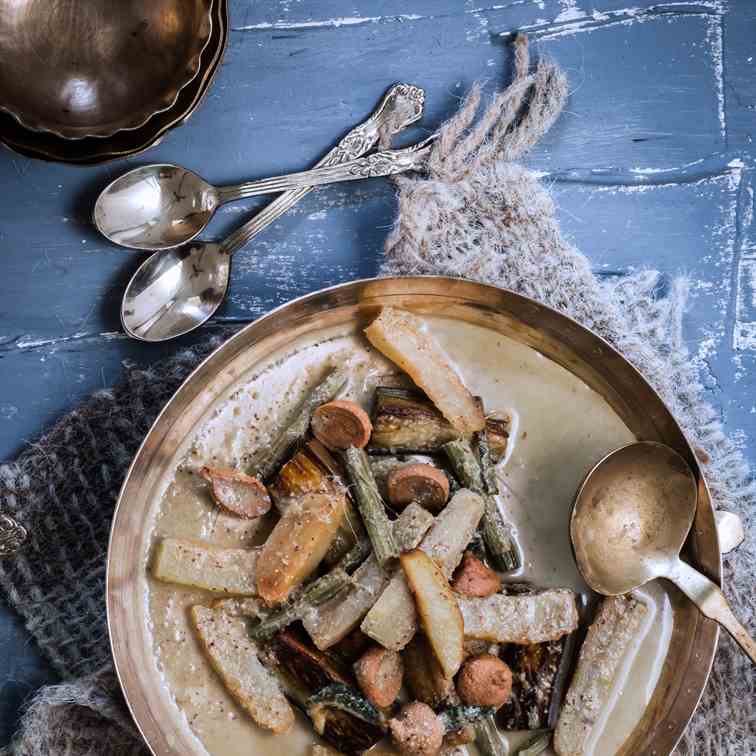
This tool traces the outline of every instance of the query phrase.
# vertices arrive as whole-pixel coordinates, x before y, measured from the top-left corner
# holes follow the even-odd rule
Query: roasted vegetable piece
[[[493,714],[493,709],[485,706],[460,704],[448,707],[439,712],[438,716],[442,723],[445,733],[454,732],[467,725],[475,722],[489,715]]]
[[[230,549],[194,540],[166,538],[157,545],[152,565],[152,575],[159,580],[204,589],[210,591],[241,596],[252,596],[257,594],[256,581],[256,569],[261,549]]]
[[[565,639],[536,644],[507,646],[503,652],[503,657],[512,670],[513,679],[511,699],[499,711],[498,720],[501,727],[506,730],[539,730],[547,727],[552,698],[554,682],[560,667],[565,643]]]
[[[229,512],[239,517],[250,519],[257,518],[269,511],[271,504],[271,500],[267,490],[261,481],[236,470],[224,468],[213,468],[205,466],[200,471],[200,475],[210,484],[213,498],[218,505]]]
[[[554,738],[554,747],[559,756],[583,756],[594,725],[603,706],[607,700],[628,647],[633,643],[647,613],[647,606],[631,596],[605,597],[581,647],[576,668],[559,717]]]
[[[457,492],[449,503],[437,517],[435,523],[422,542],[420,548],[429,555],[440,565],[445,577],[450,577],[456,567],[480,520],[484,507],[482,496],[464,489]],[[364,632],[385,647],[400,651],[412,639],[417,627],[417,613],[403,573],[395,574],[360,626]]]
[[[243,617],[236,617],[221,610],[213,610],[199,605],[191,608],[191,617],[201,645],[211,665],[230,694],[258,725],[275,733],[287,732],[294,723],[294,714],[275,677],[258,659],[256,647],[247,634],[246,621]]]
[[[289,503],[304,494],[314,492],[331,492],[345,489],[343,468],[320,442],[312,438],[283,466],[269,486],[270,493],[279,511],[285,510]],[[335,564],[354,546],[357,541],[365,536],[365,531],[360,518],[347,495],[344,518],[340,524],[335,537],[324,559],[325,563],[330,566]]]
[[[368,699],[376,706],[380,708],[385,708],[391,705],[396,699],[402,686],[404,670],[402,658],[399,653],[377,646],[372,646],[358,661],[354,666],[354,671],[359,687]]]
[[[488,567],[470,552],[466,551],[460,564],[454,574],[451,584],[454,591],[467,597],[486,597],[498,593],[501,589],[501,579],[499,575]]]
[[[478,435],[478,446],[484,491],[487,495],[486,502],[486,509],[482,522],[484,539],[488,552],[493,559],[496,566],[503,570],[510,571],[517,569],[521,566],[522,561],[519,549],[513,537],[511,525],[505,519],[497,504],[497,497],[501,500],[494,462],[490,449],[486,429]]]
[[[513,596],[497,594],[484,598],[468,598],[458,595],[458,604],[464,620],[465,637],[503,643],[529,644],[558,639],[574,630],[578,623],[578,616],[575,593],[567,589],[549,589],[537,593]]]
[[[423,464],[411,464],[406,466],[394,469],[388,476],[387,485],[389,500],[394,508],[400,510],[407,506],[410,502],[415,502],[432,512],[438,512],[446,505],[449,495],[450,487],[448,478],[443,471],[431,465]]]
[[[506,454],[511,430],[512,418],[509,413],[497,413],[486,416],[485,431],[489,446],[489,453],[494,464],[498,463]]]
[[[355,662],[369,649],[372,644],[371,639],[362,632],[357,626],[337,643],[328,649],[328,653],[333,655],[344,662],[351,664]]]
[[[386,451],[391,450],[397,453],[408,453],[437,450],[446,442],[459,437],[459,433],[430,401],[420,393],[396,388],[380,387],[376,389],[373,408],[373,431],[370,441],[370,451]]]
[[[377,599],[383,589],[389,583],[389,576],[378,564],[372,553],[352,575],[352,585],[342,593],[324,604],[305,613],[303,624],[317,646],[322,649],[328,648],[339,642],[356,627]],[[395,539],[402,550],[416,547],[430,527],[433,522],[433,516],[416,504],[410,504],[392,525]]]
[[[474,705],[498,709],[509,700],[512,692],[512,672],[505,662],[497,657],[490,654],[483,654],[467,659],[463,665],[457,678],[456,687],[459,696],[463,703],[470,705]]]
[[[255,472],[261,480],[266,480],[279,465],[293,445],[303,439],[309,426],[313,411],[319,406],[334,399],[348,382],[348,375],[345,370],[337,369],[331,369],[317,386],[306,394],[292,409],[281,427],[274,435],[273,440],[263,452],[256,466]]]
[[[405,674],[405,681],[414,698],[436,709],[445,704],[451,703],[454,697],[454,685],[452,679],[446,677],[428,642],[427,638],[418,632],[403,651]]]
[[[288,506],[264,544],[257,567],[257,588],[259,594],[268,605],[283,602],[295,587],[301,583],[315,570],[327,551],[344,516],[345,496],[342,491],[331,493],[312,493],[304,495]]]
[[[346,753],[357,753],[368,749],[382,736],[384,721],[379,711],[366,699],[361,696],[350,686],[336,683],[320,690],[309,698],[306,705],[308,713],[318,734],[328,737],[328,727],[336,722],[346,726],[346,732],[332,733],[330,739],[336,734],[340,739],[335,741]],[[335,712],[340,712],[342,716],[334,718]],[[359,744],[360,750],[353,748]],[[345,744],[352,747],[344,748]]]
[[[441,749],[445,732],[443,722],[427,704],[415,701],[404,705],[396,717],[389,720],[389,727],[393,741],[401,753],[407,756],[435,756]]]
[[[307,691],[316,692],[334,683],[351,684],[352,680],[348,669],[336,664],[332,658],[312,646],[303,632],[295,627],[281,631],[272,639],[270,647],[278,664]]]
[[[408,585],[415,601],[420,620],[431,647],[446,677],[451,679],[460,668],[463,657],[464,630],[462,617],[454,595],[449,586],[446,578],[436,563],[423,551],[417,549],[402,555],[400,560]]]
[[[309,714],[308,710],[312,694],[335,685],[339,686],[338,690],[345,689],[352,680],[348,669],[344,670],[335,665],[331,657],[315,649],[303,636],[289,629],[278,634],[272,641],[272,650],[276,661],[275,672],[283,681],[288,695]],[[384,737],[381,725],[365,721],[363,712],[356,716],[345,708],[338,708],[334,706],[321,706],[313,709],[317,719],[312,723],[321,729],[322,737],[345,754],[360,754]],[[354,690],[355,699],[364,701]]]
[[[475,730],[473,724],[467,724],[458,729],[447,733],[444,738],[443,745],[444,751],[448,748],[450,749],[459,746],[470,744],[475,741]]]
[[[379,315],[365,331],[367,338],[375,347],[407,373],[432,401],[456,430],[466,436],[483,429],[485,421],[481,407],[453,369],[446,355],[433,337],[428,332],[423,320],[409,312],[385,306]]]
[[[319,406],[313,413],[311,427],[314,436],[329,449],[344,450],[350,447],[362,448],[368,444],[372,430],[372,426],[369,416],[359,405],[354,402],[346,400],[335,400]]]
[[[345,457],[348,475],[353,487],[354,494],[378,564],[384,566],[391,560],[399,556],[399,549],[394,539],[391,524],[386,514],[384,503],[379,493],[369,465],[366,453],[361,449],[350,447],[345,451]]]
[[[375,394],[372,416],[373,430],[368,451],[378,454],[388,453],[409,454],[440,451],[442,445],[461,436],[428,398],[418,391],[389,387],[377,387]],[[511,422],[510,414],[502,413],[485,418],[485,426],[495,463],[505,455],[508,444]],[[482,409],[482,402],[478,396],[474,399]]]
[[[260,641],[272,637],[275,633],[297,620],[302,618],[309,609],[324,603],[340,593],[350,582],[349,575],[342,569],[337,567],[311,583],[296,600],[265,617],[249,631],[254,640]]]
[[[511,529],[504,520],[497,506],[496,499],[498,489],[484,433],[479,438],[481,457],[476,456],[468,440],[455,440],[444,445],[443,450],[447,455],[455,475],[462,484],[484,495],[485,501],[485,510],[482,522],[482,533],[489,554],[499,568],[508,571],[516,569],[521,565],[521,557],[517,545],[512,538]]]
[[[284,464],[269,486],[270,493],[274,500],[279,510],[283,511],[290,501],[306,493],[319,492],[327,493],[332,492],[338,488],[338,484],[317,459],[313,459],[308,449],[300,449],[290,460]]]

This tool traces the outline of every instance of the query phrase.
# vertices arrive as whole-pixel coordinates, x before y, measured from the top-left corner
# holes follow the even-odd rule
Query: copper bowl
[[[26,129],[54,134],[62,138],[108,137],[122,130],[137,129],[155,114],[171,108],[182,89],[199,73],[202,53],[209,41],[212,29],[212,0],[23,0],[0,0],[0,109],[12,115]]]
[[[168,131],[184,123],[199,106],[211,85],[220,66],[228,37],[228,13],[227,0],[212,0],[212,32],[207,46],[203,53],[199,73],[188,85],[181,90],[175,104],[170,108],[155,115],[137,129],[122,131],[108,138],[91,137],[73,140],[65,139],[48,132],[36,132],[27,130],[12,116],[0,110],[0,144],[25,157],[79,165],[95,165],[138,154],[158,144]]]

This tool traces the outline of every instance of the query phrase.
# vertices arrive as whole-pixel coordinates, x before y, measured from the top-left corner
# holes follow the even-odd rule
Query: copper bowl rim
[[[197,37],[199,44],[184,68],[186,75],[175,87],[167,91],[160,99],[159,107],[151,106],[148,112],[137,113],[123,124],[103,130],[93,130],[97,127],[72,127],[70,131],[59,127],[54,128],[45,124],[30,114],[17,111],[0,100],[0,111],[12,116],[22,127],[32,132],[51,134],[62,139],[73,141],[86,138],[106,139],[122,131],[131,131],[141,128],[155,115],[165,112],[174,106],[182,90],[195,79],[201,68],[202,56],[208,45],[212,34],[213,0],[202,0],[205,5]]]
[[[412,308],[412,302],[436,300],[446,308],[460,303],[473,309],[480,318],[501,317],[519,325],[516,338],[589,383],[627,423],[621,389],[630,387],[648,404],[636,409],[633,424],[647,428],[650,434],[677,450],[688,462],[699,486],[697,514],[687,547],[689,560],[721,586],[721,556],[710,493],[693,449],[663,400],[641,373],[604,338],[558,311],[511,290],[445,275],[365,279],[341,284],[296,298],[250,323],[219,346],[192,371],[159,414],[132,461],[117,500],[111,528],[106,575],[107,620],[114,665],[126,702],[139,729],[154,756],[179,756],[149,705],[146,687],[138,685],[140,670],[130,652],[133,640],[125,627],[130,618],[125,602],[133,602],[125,588],[134,577],[135,565],[119,563],[120,552],[125,548],[120,532],[120,521],[126,519],[131,496],[136,496],[149,465],[185,410],[198,400],[204,386],[247,350],[255,349],[324,313],[350,306],[375,313],[388,297],[395,304]],[[615,756],[665,756],[673,751],[699,703],[709,677],[719,637],[719,627],[690,606],[684,605],[686,621],[673,635],[660,680],[642,718]],[[675,642],[687,655],[679,664],[668,663]],[[538,346],[539,338],[556,350],[553,354]]]
[[[0,123],[0,144],[10,151],[27,158],[78,166],[83,167],[104,164],[127,157],[138,155],[159,144],[168,132],[183,125],[200,106],[207,94],[221,66],[228,41],[228,0],[211,0],[214,14],[213,32],[219,31],[217,44],[208,50],[212,52],[197,88],[189,103],[174,115],[166,123],[161,123],[155,131],[144,137],[140,144],[128,149],[100,152],[74,157],[66,157],[62,154],[66,144],[76,144],[78,140],[64,140],[59,151],[46,146],[25,144],[16,137],[3,134],[3,125]],[[148,130],[152,118],[140,128]],[[196,76],[186,87],[193,86],[197,79]],[[169,111],[164,111],[155,116],[165,115]],[[178,93],[180,98],[184,94],[185,89]],[[29,132],[30,136],[40,132]],[[211,35],[208,45],[213,41]]]

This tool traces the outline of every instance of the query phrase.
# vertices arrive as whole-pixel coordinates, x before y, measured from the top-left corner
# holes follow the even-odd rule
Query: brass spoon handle
[[[678,560],[666,576],[698,607],[703,614],[716,622],[726,629],[755,665],[756,663],[756,642],[749,634],[747,630],[734,615],[723,593],[716,584],[682,560]]]
[[[381,100],[377,108],[366,120],[355,127],[317,163],[316,168],[340,164],[359,157],[371,149],[379,140],[383,128],[387,129],[392,136],[421,119],[424,108],[424,91],[413,85],[401,83],[391,87]],[[224,250],[230,254],[245,246],[250,240],[276,220],[308,193],[313,187],[305,187],[290,190],[279,196],[248,221],[230,235],[223,243]]]
[[[276,193],[295,190],[305,187],[394,175],[410,171],[421,170],[426,164],[436,136],[432,136],[413,146],[401,149],[385,150],[355,159],[347,162],[250,182],[232,187],[219,187],[218,191],[222,202],[264,194]]]

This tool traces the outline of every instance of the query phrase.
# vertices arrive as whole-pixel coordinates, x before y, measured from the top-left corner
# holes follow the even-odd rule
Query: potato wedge
[[[364,330],[367,338],[375,347],[407,373],[434,403],[456,430],[465,435],[470,435],[484,428],[485,420],[481,406],[465,386],[436,341],[425,329],[425,324],[421,319],[406,311],[384,306],[379,316]]]
[[[318,649],[326,649],[336,644],[355,628],[375,602],[389,581],[389,576],[378,564],[372,553],[352,575],[352,585],[333,599],[305,613],[303,623]],[[394,536],[402,549],[411,549],[417,546],[434,521],[433,516],[418,505],[410,504],[393,524]]]
[[[316,568],[325,555],[334,538],[345,513],[346,499],[343,490],[329,493],[310,492],[304,495],[289,505],[269,536],[261,551],[257,571],[257,591],[267,604],[276,604],[286,600],[293,589],[307,578]]]
[[[459,669],[463,660],[464,628],[462,616],[455,597],[444,574],[435,562],[422,550],[416,549],[401,555],[400,561],[409,588],[415,600],[420,621],[433,651],[446,677],[452,678]]]
[[[453,680],[446,678],[425,636],[421,634],[416,634],[403,653],[405,672],[405,681],[412,695],[416,699],[437,709],[453,701],[455,691]]]
[[[256,724],[277,734],[287,732],[294,724],[294,712],[284,695],[276,678],[258,659],[256,646],[249,638],[245,619],[229,614],[222,610],[215,610],[202,606],[193,606],[190,613],[201,645],[211,665],[232,697],[251,717]]]
[[[484,512],[484,501],[480,495],[467,489],[462,489],[456,493],[444,509],[437,517],[433,526],[419,545],[438,564],[447,578],[451,577],[472,537]],[[402,650],[414,636],[417,626],[417,613],[403,573],[397,571],[361,623],[362,631],[385,647],[394,650]]]
[[[157,545],[152,565],[152,574],[157,580],[238,596],[253,596],[257,594],[256,581],[256,568],[261,549],[233,549],[193,540],[166,538]]]

